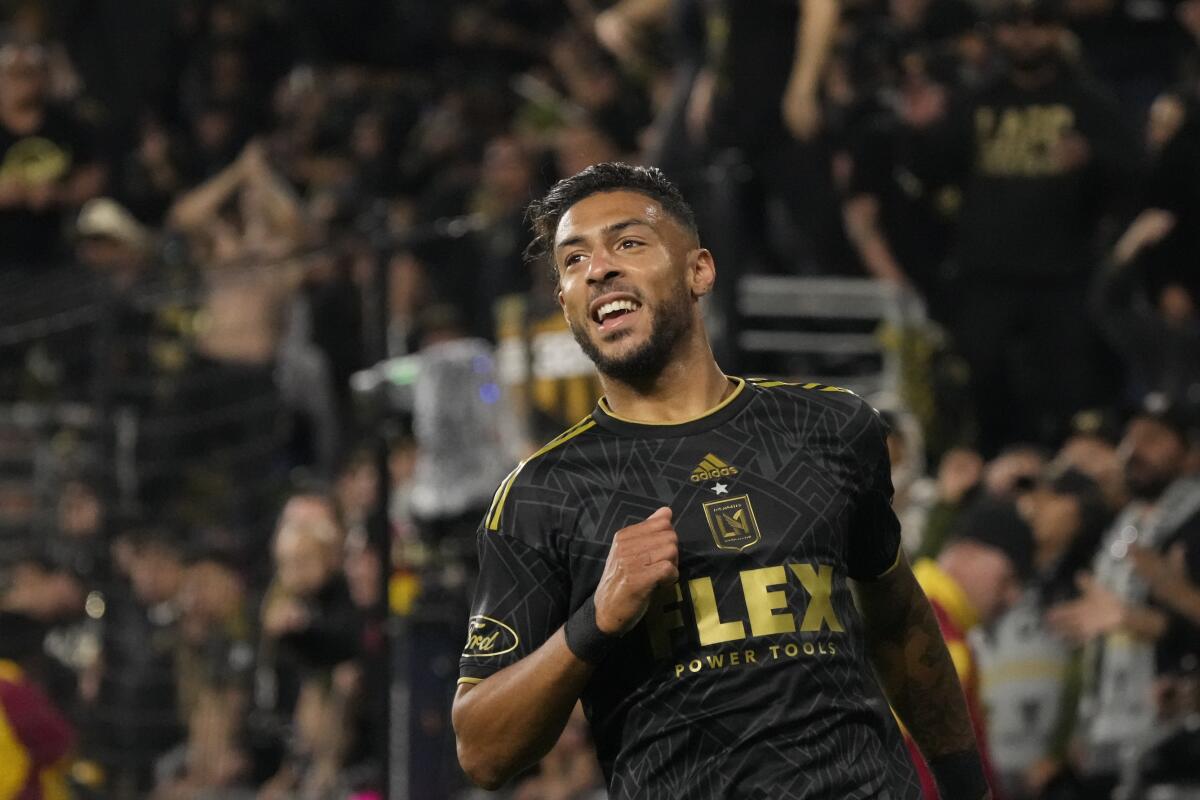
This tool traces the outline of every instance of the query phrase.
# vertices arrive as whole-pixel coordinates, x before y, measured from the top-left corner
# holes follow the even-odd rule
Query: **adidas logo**
[[[692,472],[690,478],[692,482],[699,482],[738,474],[738,468],[729,465],[713,454],[709,452]]]

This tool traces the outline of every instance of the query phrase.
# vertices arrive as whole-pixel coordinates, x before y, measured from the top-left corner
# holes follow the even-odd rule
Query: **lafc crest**
[[[725,499],[715,500],[703,503],[703,507],[708,524],[718,549],[740,552],[752,546],[761,540],[761,535],[748,494]]]

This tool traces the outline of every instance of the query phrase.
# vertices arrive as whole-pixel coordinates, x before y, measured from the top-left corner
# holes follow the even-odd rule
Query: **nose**
[[[618,266],[611,258],[607,250],[602,247],[597,247],[592,254],[587,268],[586,279],[588,285],[595,285],[612,279],[620,275],[620,270]]]

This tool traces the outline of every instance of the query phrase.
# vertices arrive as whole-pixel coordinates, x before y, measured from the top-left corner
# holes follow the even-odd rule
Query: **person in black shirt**
[[[1130,196],[1132,166],[1138,162],[1136,142],[1115,104],[1064,62],[1058,47],[1063,28],[1045,1],[1011,4],[996,26],[997,41],[1007,64],[997,79],[974,94],[950,116],[952,136],[938,146],[950,180],[962,183],[962,202],[953,257],[957,283],[958,319],[951,327],[970,369],[982,451],[988,454],[1010,441],[1049,441],[1061,433],[1072,414],[1095,400],[1107,387],[1098,386],[1093,355],[1096,335],[1083,314],[1090,275],[1098,259],[1098,223]]]
[[[64,254],[64,212],[97,195],[103,187],[106,174],[94,152],[95,135],[66,111],[47,104],[48,78],[45,55],[40,45],[10,44],[0,48],[0,240],[5,243],[0,255],[0,267],[39,267]]]
[[[855,394],[828,385],[749,381],[724,375],[713,358],[698,305],[716,280],[713,257],[701,247],[690,208],[658,169],[601,163],[559,183],[531,209],[537,240],[555,265],[559,302],[577,341],[596,365],[606,394],[593,413],[520,464],[499,487],[478,532],[480,571],[453,710],[460,762],[473,782],[494,789],[548,752],[581,698],[612,797],[916,798],[920,789],[870,667],[875,666],[895,710],[929,758],[946,798],[990,797],[958,682],[935,619],[900,550],[882,420]],[[852,578],[863,612],[851,601]]]

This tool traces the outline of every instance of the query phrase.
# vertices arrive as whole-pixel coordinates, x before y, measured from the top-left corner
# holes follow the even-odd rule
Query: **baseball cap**
[[[1018,512],[1014,503],[984,496],[968,508],[959,522],[951,541],[972,541],[998,550],[1010,560],[1017,575],[1023,580],[1030,578],[1034,571],[1033,559],[1034,543],[1031,529]]]
[[[146,247],[151,237],[148,231],[125,207],[110,198],[102,197],[92,199],[86,202],[81,209],[76,224],[76,234],[81,238],[92,237],[110,239],[141,250]]]
[[[1196,409],[1164,393],[1154,392],[1143,397],[1141,402],[1129,414],[1128,421],[1139,419],[1152,420],[1174,432],[1185,444],[1189,444],[1200,436],[1200,423],[1197,418]]]

